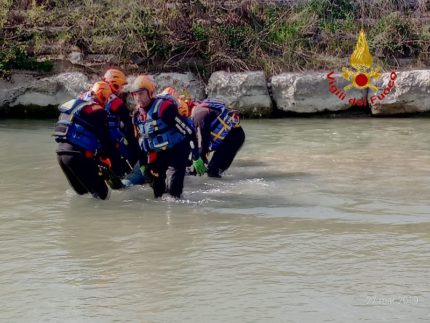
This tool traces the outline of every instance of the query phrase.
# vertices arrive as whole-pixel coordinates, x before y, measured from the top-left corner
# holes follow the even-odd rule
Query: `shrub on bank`
[[[34,57],[30,57],[25,50],[21,47],[11,47],[3,49],[0,53],[0,77],[7,77],[11,69],[16,69],[29,70],[43,72],[48,72],[52,70],[53,66],[52,62],[47,60],[41,61],[36,60]]]

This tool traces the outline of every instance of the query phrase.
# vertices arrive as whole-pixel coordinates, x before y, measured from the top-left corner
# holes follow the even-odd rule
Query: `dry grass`
[[[137,61],[144,70],[196,70],[204,76],[221,69],[236,71],[263,69],[269,74],[294,70],[338,68],[339,62],[345,61],[352,51],[360,28],[364,25],[372,52],[383,66],[392,66],[398,64],[400,58],[411,58],[418,64],[427,64],[429,59],[429,21],[423,18],[428,16],[429,6],[425,0],[418,0],[414,6],[409,5],[412,1],[400,0],[391,1],[381,0],[316,0],[283,2],[266,0],[219,1],[211,0],[176,1],[148,0],[85,0],[79,1],[47,0],[0,0],[0,48],[4,51],[17,47],[24,48],[29,55],[66,54],[76,47],[85,54],[113,54],[119,64],[127,65]]]

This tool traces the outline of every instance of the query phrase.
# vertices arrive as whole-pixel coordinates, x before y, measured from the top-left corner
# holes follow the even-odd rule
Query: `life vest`
[[[55,127],[54,135],[56,142],[66,142],[78,147],[85,151],[86,154],[95,155],[102,146],[94,133],[94,126],[83,119],[80,115],[81,111],[85,106],[94,105],[94,102],[80,99],[74,99],[76,100],[71,100],[59,106],[59,110],[61,113]]]
[[[156,98],[167,99],[168,99],[174,102],[178,107],[178,111],[179,115],[181,115],[183,120],[185,120],[185,122],[186,126],[187,126],[193,130],[195,130],[195,126],[191,118],[186,116],[186,113],[182,113],[181,110],[181,106],[185,104],[186,105],[183,100],[178,99],[171,95],[166,93],[162,93],[157,95]]]
[[[213,121],[210,126],[211,132],[211,140],[209,146],[209,150],[214,151],[218,148],[221,143],[228,134],[232,128],[240,127],[240,119],[238,114],[234,112],[228,110],[222,102],[214,100],[205,100],[204,102],[206,107],[217,112],[218,114],[217,118]]]
[[[168,126],[159,116],[159,108],[166,99],[170,99],[163,95],[155,98],[146,114],[146,118],[145,119],[140,115],[135,119],[141,136],[139,142],[142,148],[146,151],[153,151],[157,152],[169,149],[173,147],[184,140],[186,136],[186,131],[182,128],[186,125],[175,127]],[[177,122],[181,122],[180,120],[176,120]]]
[[[128,159],[129,155],[128,147],[128,143],[125,136],[121,130],[121,123],[119,118],[112,110],[113,105],[122,105],[122,100],[115,95],[111,95],[108,101],[105,105],[105,109],[108,113],[108,125],[110,136],[115,146],[119,148],[120,155],[127,159]]]
[[[173,101],[177,104],[179,113],[182,117],[189,118],[190,114],[190,108],[185,100],[182,99],[178,97],[176,97],[168,93],[161,93],[157,95],[158,96],[156,97],[169,99]]]

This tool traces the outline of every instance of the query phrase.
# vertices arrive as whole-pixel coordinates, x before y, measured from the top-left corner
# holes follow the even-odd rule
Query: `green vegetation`
[[[4,77],[8,75],[9,71],[12,69],[17,69],[30,70],[42,72],[48,72],[52,70],[53,66],[52,62],[48,61],[37,61],[34,57],[29,57],[24,48],[16,47],[4,49],[0,52],[0,77]]]
[[[420,43],[423,39],[428,45],[428,40],[425,41],[425,35],[420,28],[408,19],[395,13],[392,13],[380,19],[372,31],[372,44],[376,47],[377,45],[384,55],[402,57],[413,57],[417,55],[421,49]]]
[[[200,23],[196,22],[193,22],[192,29],[192,34],[195,40],[203,42],[208,41],[209,37],[208,33],[204,26]]]
[[[370,49],[377,63],[387,67],[391,66],[398,67],[399,58],[408,58],[418,65],[427,65],[429,60],[430,35],[428,22],[422,17],[427,17],[430,9],[426,1],[418,0],[413,7],[405,0],[379,0],[367,6],[367,1],[341,0],[313,0],[292,2],[271,0],[225,1],[199,0],[188,1],[136,0],[73,0],[0,0],[0,73],[4,75],[11,68],[49,69],[49,63],[35,61],[40,59],[66,55],[73,50],[79,50],[84,54],[111,54],[117,59],[116,63],[125,66],[137,61],[146,71],[197,69],[204,77],[215,70],[224,69],[236,71],[263,69],[270,74],[282,71],[339,68],[346,63],[353,50],[358,33],[363,25],[367,35]]]

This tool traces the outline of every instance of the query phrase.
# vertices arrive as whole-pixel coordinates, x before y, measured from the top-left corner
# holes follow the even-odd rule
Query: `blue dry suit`
[[[91,101],[87,101],[80,99],[74,99],[76,100],[71,100],[59,106],[59,110],[61,113],[58,121],[56,125],[54,135],[56,142],[66,142],[81,149],[87,153],[94,155],[101,149],[101,144],[94,132],[94,126],[82,119],[80,115],[81,111],[85,106],[94,105],[95,103]]]

